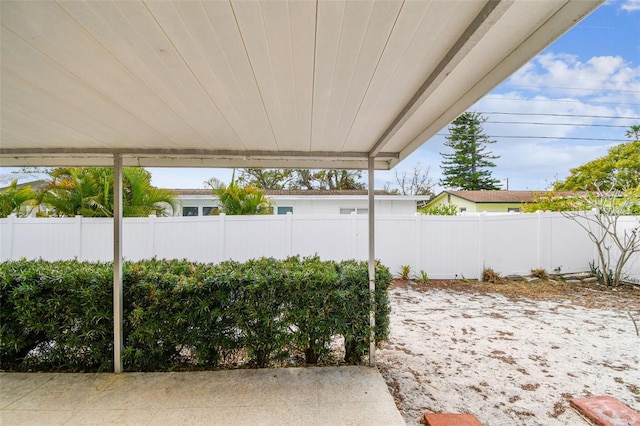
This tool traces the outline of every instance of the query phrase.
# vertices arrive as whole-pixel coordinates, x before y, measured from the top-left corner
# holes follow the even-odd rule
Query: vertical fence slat
[[[478,230],[477,246],[478,256],[478,262],[477,277],[478,281],[482,281],[483,277],[483,273],[485,266],[485,217],[486,217],[485,213],[481,213],[478,217],[478,224],[477,222]]]

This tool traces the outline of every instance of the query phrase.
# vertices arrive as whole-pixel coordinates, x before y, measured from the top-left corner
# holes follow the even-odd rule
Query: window
[[[198,207],[183,207],[182,215],[185,216],[198,216]]]
[[[277,210],[277,214],[280,215],[286,214],[289,213],[293,213],[293,207],[285,206],[278,206]]]
[[[219,208],[217,207],[216,207],[207,206],[203,207],[203,216],[214,215],[218,214],[219,210]]]
[[[519,212],[521,211],[520,208],[508,208],[507,211],[510,212]]]
[[[368,214],[368,208],[340,208],[340,214],[349,214],[353,213],[360,214]]]
[[[459,212],[460,212],[462,213],[467,211],[466,207],[461,207],[460,209],[459,207]]]

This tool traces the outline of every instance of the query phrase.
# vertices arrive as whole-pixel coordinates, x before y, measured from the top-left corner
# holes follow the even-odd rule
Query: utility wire
[[[482,99],[491,99],[506,100],[515,101],[538,102],[574,103],[586,103],[583,101],[579,100],[563,99],[551,99],[521,98],[517,98],[503,97],[499,95],[487,95]],[[612,105],[623,105],[640,106],[640,103],[626,102],[614,102],[594,101],[585,102],[591,104]]]
[[[560,90],[574,90],[589,91],[604,92],[627,93],[640,93],[640,90],[619,89],[593,88],[566,87],[547,86],[525,85],[516,85],[507,83],[507,87],[522,88],[531,88],[543,90],[543,89]]]
[[[541,139],[564,140],[573,140],[588,141],[611,142],[629,142],[629,139],[620,139],[598,138],[574,137],[566,137],[544,136],[533,136],[511,135],[483,135],[489,138],[518,139]],[[450,136],[450,134],[442,133],[438,133],[437,136]],[[471,136],[474,134],[461,135],[467,136]]]
[[[528,116],[541,116],[564,117],[570,117],[591,118],[614,119],[619,119],[640,120],[640,116],[638,117],[611,116],[595,115],[573,114],[547,113],[535,113],[513,112],[480,112],[480,114],[487,115],[505,115]]]
[[[586,127],[596,127],[619,128],[628,128],[628,125],[615,125],[597,124],[593,124],[567,123],[559,123],[537,122],[511,121],[493,121],[489,120],[484,123],[497,124],[518,124],[533,125],[556,126],[563,126]]]

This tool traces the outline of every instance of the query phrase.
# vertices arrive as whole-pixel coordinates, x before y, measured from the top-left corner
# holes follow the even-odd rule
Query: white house
[[[266,190],[265,195],[274,201],[273,214],[349,214],[353,213],[362,214],[368,213],[368,199],[366,190]],[[174,191],[178,194],[177,199],[183,207],[174,213],[175,216],[201,216],[213,214],[218,206],[216,198],[209,189],[175,189]],[[377,214],[412,215],[417,212],[417,203],[426,201],[427,196],[411,196],[393,195],[383,191],[376,191],[375,210]]]

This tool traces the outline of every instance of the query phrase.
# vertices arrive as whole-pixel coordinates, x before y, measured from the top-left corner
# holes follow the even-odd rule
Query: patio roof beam
[[[220,156],[254,157],[267,158],[271,157],[278,158],[290,157],[299,158],[314,158],[318,157],[331,158],[355,158],[366,159],[370,156],[368,152],[351,151],[273,151],[217,150],[191,149],[143,149],[135,148],[114,150],[97,148],[26,148],[10,149],[0,148],[0,153],[3,157],[41,155],[63,155],[70,154],[90,156],[112,156],[118,154],[125,156],[138,156],[142,157],[165,156],[179,157],[208,156],[214,157]],[[381,152],[376,154],[376,158],[398,158],[400,153],[392,152]]]
[[[416,92],[410,100],[383,133],[368,154],[374,157],[380,155],[385,146],[424,103],[448,76],[464,59],[473,48],[507,11],[513,5],[513,1],[497,0],[490,0],[466,29]]]
[[[34,148],[4,149],[0,148],[0,154],[3,166],[11,167],[30,166],[46,166],[50,167],[77,166],[87,167],[94,166],[111,167],[113,155],[121,155],[124,167],[236,167],[285,168],[366,169],[368,165],[368,152],[300,151],[260,151],[177,149],[127,149],[115,150],[95,148],[91,149],[61,148],[52,149]],[[381,170],[389,170],[393,161],[399,159],[399,153],[384,152],[378,155],[375,160],[375,168]]]

